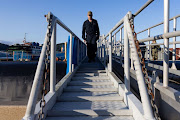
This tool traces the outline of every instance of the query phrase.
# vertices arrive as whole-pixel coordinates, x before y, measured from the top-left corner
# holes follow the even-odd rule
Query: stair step
[[[72,81],[67,85],[78,86],[83,86],[96,85],[113,85],[113,82],[90,82],[76,81]]]
[[[123,97],[117,96],[112,96],[114,97],[110,96],[111,97],[107,96],[106,97],[104,96],[73,96],[75,97],[69,96],[62,96],[58,98],[59,103],[60,101],[65,102],[78,102],[93,101],[122,101],[123,99]]]
[[[73,77],[72,80],[98,80],[96,79],[105,80],[109,80],[109,77],[107,76],[100,77],[96,76],[97,77]]]
[[[58,110],[65,111],[63,110],[67,111],[76,110],[74,109],[81,110],[87,109],[96,110],[105,110],[110,109],[114,110],[127,109],[127,107],[123,101],[117,100],[119,101],[95,101],[79,102],[55,102],[57,103],[53,106],[52,110]]]
[[[75,73],[106,73],[106,70],[79,70]]]
[[[63,91],[68,92],[117,92],[117,88],[67,88],[69,87],[63,89],[65,90]]]
[[[92,85],[94,86],[91,85],[89,86],[68,86],[65,88],[73,88],[71,89],[76,88],[116,88],[112,85]]]
[[[91,76],[102,76],[103,77],[108,75],[105,73],[77,73],[75,74],[76,78],[78,76],[88,76],[86,77]]]
[[[134,120],[132,116],[74,116],[72,117],[47,117],[46,120]]]
[[[132,111],[128,109],[114,110],[77,110],[75,109],[71,111],[52,110],[48,111],[47,116],[48,114],[48,117],[54,116],[53,117],[67,116],[69,117],[70,116],[132,116]],[[100,118],[99,120],[101,120]]]
[[[64,97],[71,96],[71,97],[78,96],[118,96],[120,95],[116,92],[62,92],[64,93],[60,96],[66,96]]]
[[[83,82],[111,82],[111,80],[108,80],[104,79],[106,80],[98,79],[92,79],[94,80],[90,79],[73,79],[72,82],[74,81]]]

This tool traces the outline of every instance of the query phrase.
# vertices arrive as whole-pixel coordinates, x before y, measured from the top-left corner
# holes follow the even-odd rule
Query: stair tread
[[[71,79],[109,79],[107,80],[111,79],[107,76],[95,76],[91,77],[93,76],[89,77],[77,76],[75,76]]]
[[[46,120],[134,120],[132,116],[74,116],[72,117],[47,117]]]
[[[114,110],[127,109],[126,104],[125,106],[124,102],[120,101],[94,101],[92,102],[55,102],[57,103],[53,106],[52,110],[61,110],[59,111],[68,110],[75,110],[73,109],[81,110],[85,109],[96,110],[105,110],[109,109]]]
[[[92,110],[86,109],[78,110],[80,109],[75,109],[70,111],[68,110],[63,110],[65,111],[59,110],[52,110],[48,111],[48,116],[62,116],[60,117],[65,116],[77,116],[75,117],[80,116],[99,116],[97,117],[102,116],[132,116],[132,111],[128,109],[114,110],[108,110],[110,109],[104,110]]]
[[[86,91],[87,93],[87,91],[92,92],[104,91],[104,92],[108,91],[106,92],[112,92],[110,91],[116,92],[117,90],[117,88],[65,88],[64,91],[78,92],[76,91],[82,92]]]
[[[65,88],[116,88],[112,85],[92,85],[90,86],[68,86]]]
[[[117,96],[60,96],[59,98],[58,96],[58,101],[69,102],[77,102],[92,101],[122,101],[123,99],[123,97]]]
[[[77,73],[106,73],[106,70],[77,70],[76,74]]]
[[[83,86],[94,85],[113,85],[113,82],[108,81],[110,82],[91,82],[77,81],[72,81],[67,85],[74,85],[81,86],[79,85]]]
[[[73,79],[70,81],[77,81],[90,82],[111,82],[111,80],[109,79],[102,79],[104,80],[100,79]]]
[[[71,97],[76,96],[118,96],[120,95],[116,92],[62,92],[64,93],[60,96],[73,96]]]

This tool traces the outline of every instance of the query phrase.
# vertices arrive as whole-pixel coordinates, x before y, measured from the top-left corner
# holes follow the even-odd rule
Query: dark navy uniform
[[[99,39],[100,31],[99,33],[99,28],[97,20],[93,19],[92,18],[92,22],[89,22],[89,20],[86,20],[83,25],[82,32],[82,37],[85,41],[86,39],[87,47],[87,54],[89,59],[92,60],[94,59],[96,55],[95,53],[97,50],[97,45],[96,41]],[[86,32],[86,36],[85,34]]]

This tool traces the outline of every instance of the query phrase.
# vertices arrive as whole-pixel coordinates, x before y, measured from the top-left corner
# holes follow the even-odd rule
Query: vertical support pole
[[[151,54],[150,43],[150,41],[148,41],[148,46],[149,44],[148,49],[148,62],[149,64]],[[150,29],[148,29],[148,37],[150,37]]]
[[[104,44],[103,48],[104,46],[104,64],[106,67],[106,42],[105,35],[103,35]]]
[[[109,72],[112,72],[112,33],[109,33]]]
[[[124,27],[124,62],[125,60],[124,65],[124,78],[126,89],[125,87],[125,92],[126,92],[130,91],[130,73],[129,58],[129,42],[127,32],[127,27],[126,29],[127,26],[125,22]]]
[[[169,75],[168,76],[169,70],[169,39],[165,38],[164,41],[164,52],[163,67],[163,85],[164,87],[168,87],[168,83]],[[168,33],[169,31],[169,0],[164,0],[164,33]]]
[[[65,61],[67,61],[67,42],[65,42],[64,46],[65,44]]]
[[[77,65],[79,65],[79,52],[80,54],[79,44],[80,42],[79,41],[81,40],[77,39]]]
[[[130,45],[132,46],[131,49],[133,49],[133,56],[135,68],[136,75],[138,79],[137,80],[138,85],[140,94],[141,95],[141,99],[144,112],[144,118],[148,120],[154,120],[154,118],[153,114],[152,109],[146,87],[144,77],[141,66],[138,55],[136,48],[135,41],[134,43],[134,38],[131,27],[130,26],[129,20],[128,16],[125,16],[124,20],[125,24],[123,25],[125,25],[125,29],[123,30],[127,30],[128,38],[129,36]],[[126,49],[124,50],[125,54],[127,54],[126,51],[127,53]],[[126,40],[124,40],[124,44],[125,44],[126,44]],[[125,61],[124,64],[128,63],[129,62]],[[124,47],[127,46],[125,45],[124,45]],[[126,58],[125,55],[124,58]]]
[[[83,59],[83,42],[81,42],[81,62]]]
[[[102,41],[100,39],[99,41],[99,53],[100,51],[99,55],[100,61],[102,57],[102,48],[101,50],[102,45]]]
[[[172,61],[172,67],[170,68],[177,70],[175,63],[176,61],[175,62],[176,58],[176,46],[175,41],[176,43],[176,37],[173,37],[173,54],[172,59],[173,63]],[[176,29],[176,25],[177,27],[176,22],[176,18],[174,18],[173,21],[173,30],[175,33]]]
[[[115,61],[116,59],[116,33],[114,36],[114,49]]]
[[[72,37],[73,37],[71,33],[70,35],[70,40],[69,53],[69,72],[72,72]]]
[[[120,30],[120,62],[122,65],[122,27]]]
[[[53,92],[51,93],[55,92],[56,77],[56,24],[55,24],[52,32],[51,43],[51,49],[50,58],[51,56],[50,63],[50,92]]]
[[[103,58],[103,43],[102,39],[100,39],[101,41],[101,62]]]
[[[132,50],[130,48],[131,52],[130,51],[131,55],[130,53],[131,57],[131,69],[135,70],[134,69],[133,62],[133,57]]]

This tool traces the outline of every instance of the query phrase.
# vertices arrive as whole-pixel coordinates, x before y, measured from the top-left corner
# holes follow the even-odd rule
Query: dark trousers
[[[97,44],[95,44],[87,43],[87,53],[89,60],[93,60],[96,56],[95,52],[97,51]]]

